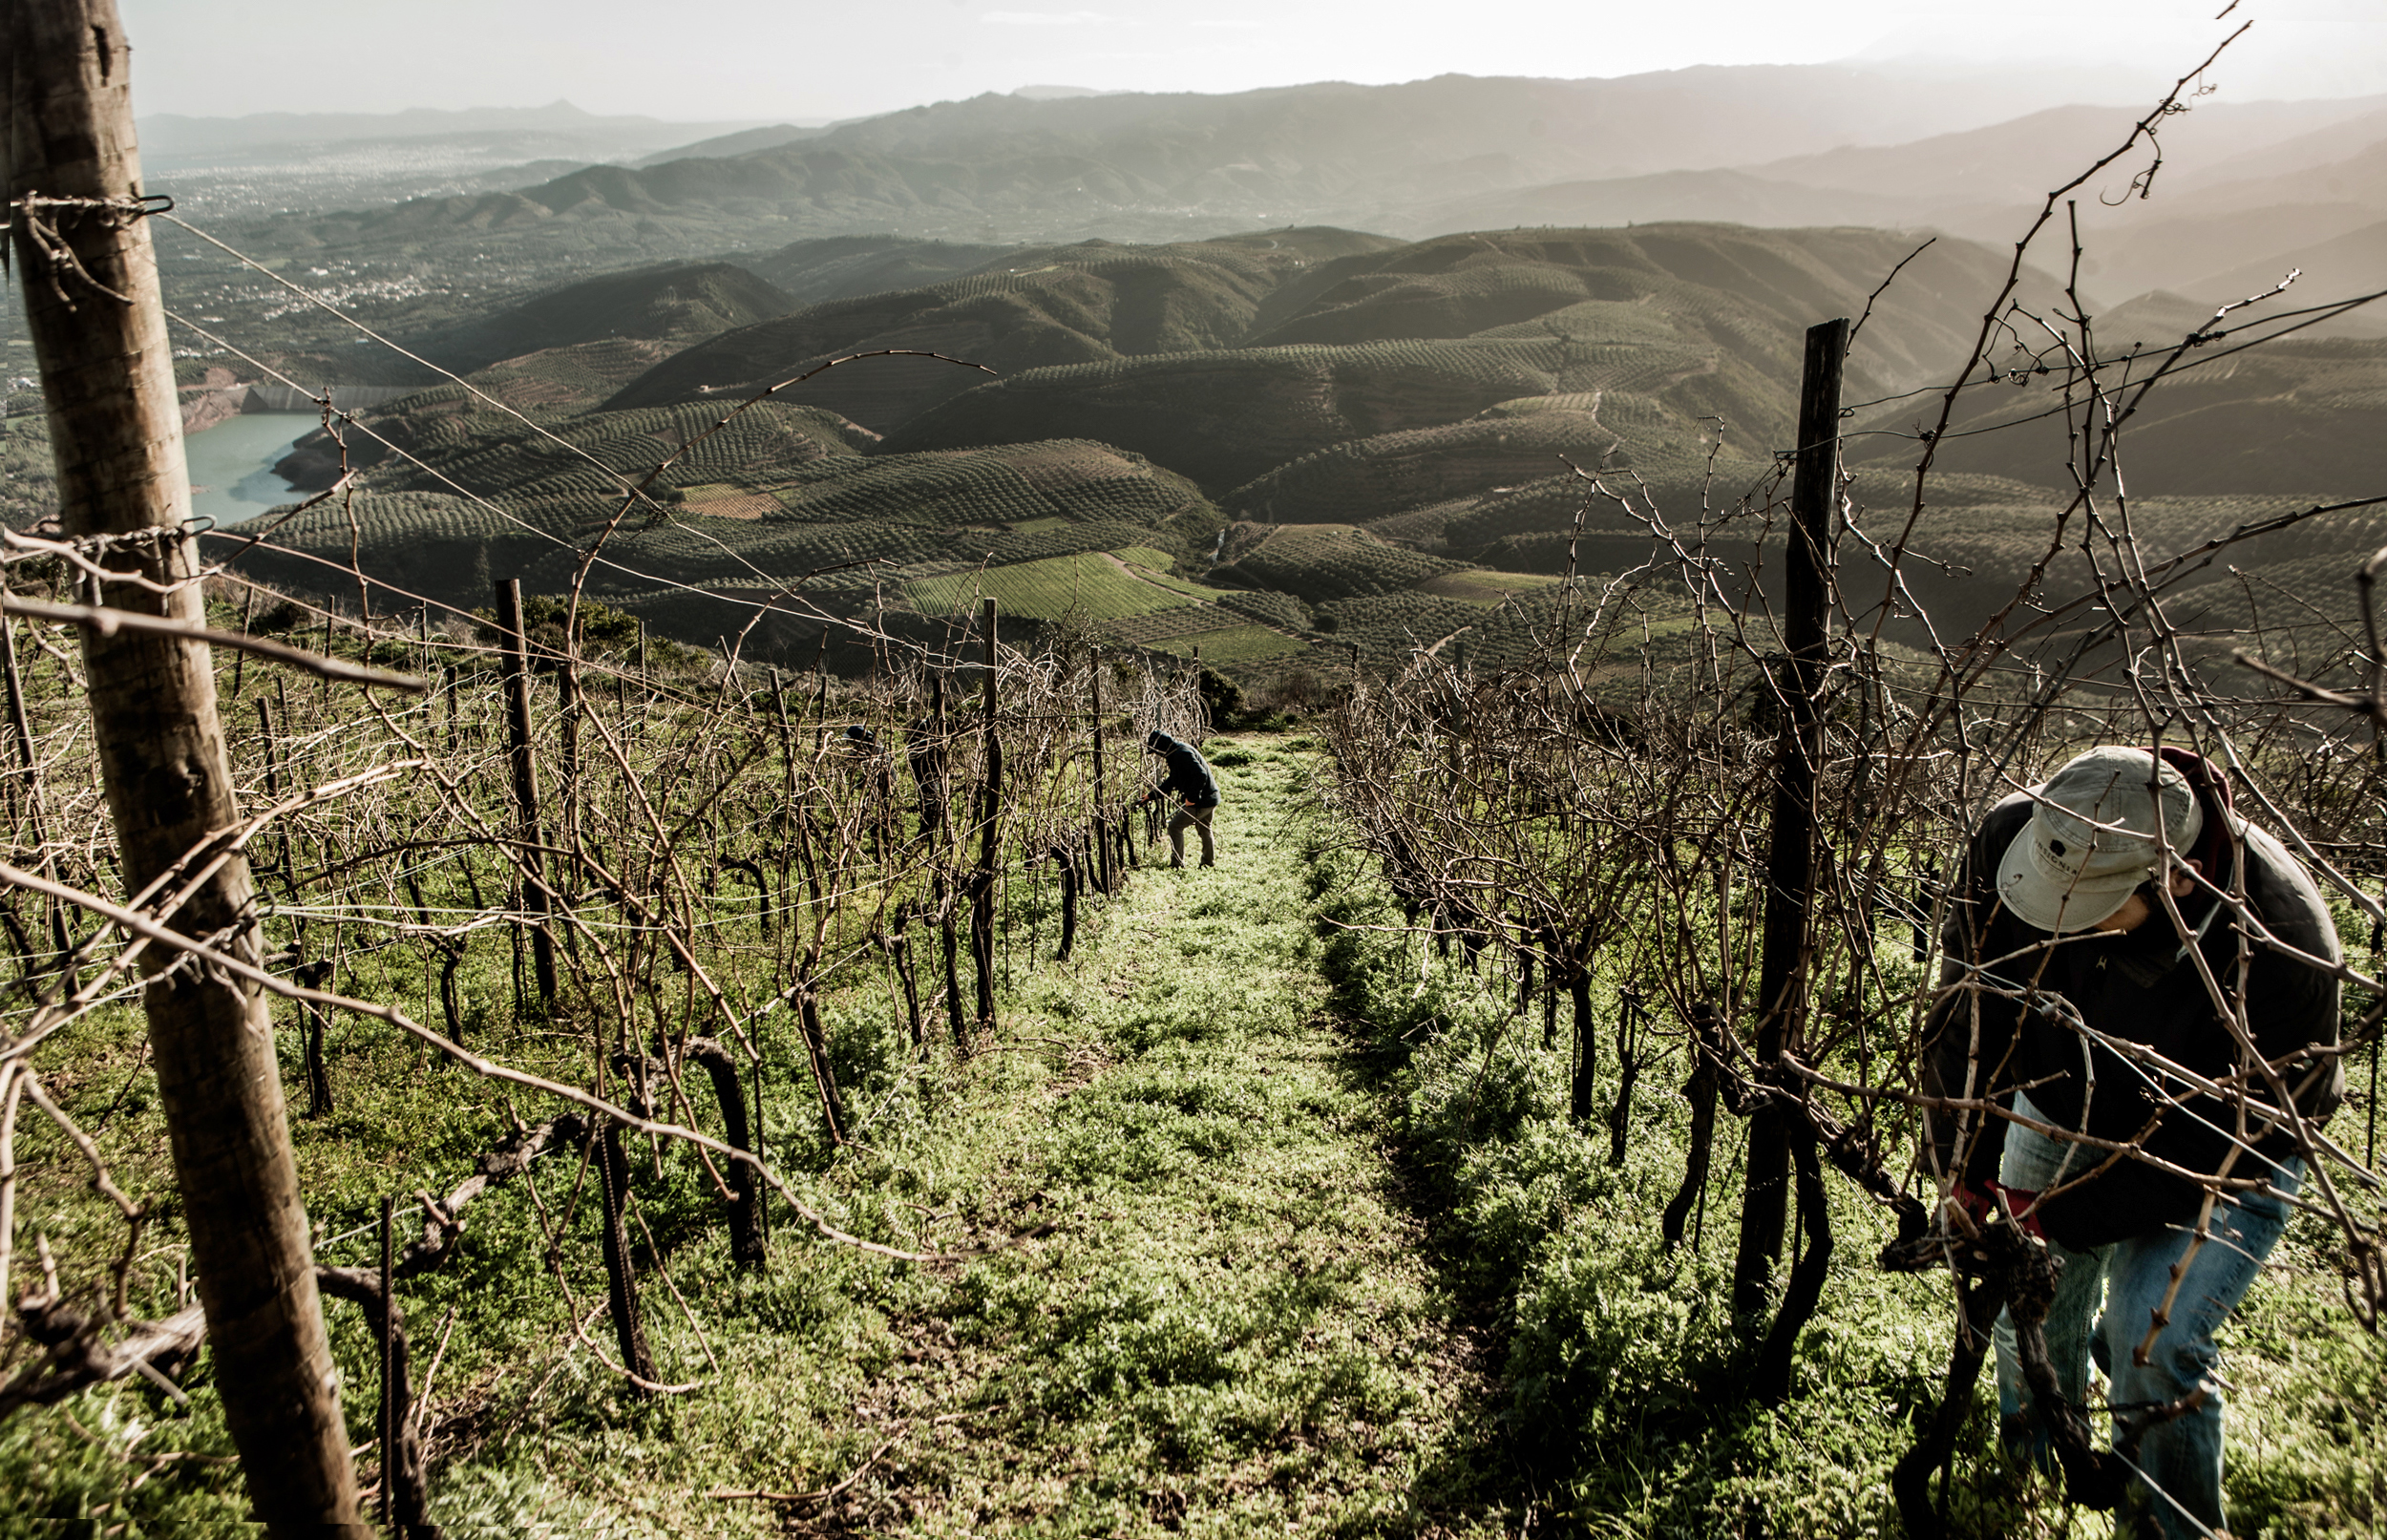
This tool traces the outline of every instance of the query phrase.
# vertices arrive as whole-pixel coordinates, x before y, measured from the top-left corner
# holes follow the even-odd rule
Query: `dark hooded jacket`
[[[1148,750],[1164,756],[1168,772],[1159,789],[1166,793],[1173,793],[1195,808],[1215,808],[1220,802],[1219,791],[1207,762],[1195,748],[1168,734],[1154,731],[1147,739]]]
[[[2124,1144],[2144,1136],[2145,1152],[2188,1171],[2218,1172],[2238,1116],[2228,1100],[2205,1094],[2167,1108],[2160,1100],[2186,1087],[2068,1025],[2071,1013],[2102,1034],[2142,1044],[2206,1079],[2227,1079],[2238,1066],[2239,1048],[2177,930],[2161,910],[2128,933],[2049,937],[2004,909],[1996,891],[2000,857],[2032,815],[2031,797],[2019,793],[1996,807],[1974,833],[1957,887],[1949,894],[1941,992],[1926,1033],[1925,1094],[2010,1103],[2020,1087],[2052,1125]],[[2215,979],[2233,991],[2244,961],[2246,1012],[2254,1044],[2280,1068],[2292,1098],[2308,1118],[2325,1118],[2343,1097],[2343,1071],[2335,1054],[2301,1052],[2335,1044],[2339,988],[2335,978],[2240,932],[2219,900],[2201,891],[2178,902]],[[2044,1203],[2038,1212],[2051,1238],[2081,1251],[2196,1219],[2203,1190],[2193,1181],[2099,1147],[2080,1146],[2079,1170],[2097,1173]],[[2195,853],[2212,882],[2227,891],[2242,856],[2247,904],[2275,937],[2296,950],[2334,962],[2343,956],[2329,911],[2306,871],[2274,838],[2207,802],[2207,835]],[[1963,1148],[1965,1178],[1975,1186],[1996,1176],[2008,1123],[1978,1111],[1931,1110],[1926,1123],[1943,1171]],[[2291,1134],[2275,1131],[2253,1146],[2272,1161],[2296,1153]],[[2242,1152],[2229,1174],[2251,1178],[2266,1174],[2266,1163]],[[2275,1106],[2258,1079],[2252,1101]],[[2045,1004],[2016,998],[2024,989],[2040,993]]]

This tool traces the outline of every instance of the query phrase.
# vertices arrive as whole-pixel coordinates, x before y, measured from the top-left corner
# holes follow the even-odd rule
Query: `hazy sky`
[[[2387,0],[2242,0],[2226,21],[2213,16],[2229,0],[410,0],[341,7],[298,0],[118,0],[135,47],[137,111],[231,116],[263,111],[390,111],[406,107],[527,106],[565,98],[589,111],[689,119],[839,117],[1041,83],[1151,91],[1221,92],[1321,79],[1389,82],[1443,74],[1605,76],[1702,64],[1795,63],[1926,53],[1977,61],[2057,57],[2117,65],[2113,100],[2136,100],[2145,76],[2180,74],[2242,18],[2257,23],[2216,74],[2230,100],[2387,93]]]

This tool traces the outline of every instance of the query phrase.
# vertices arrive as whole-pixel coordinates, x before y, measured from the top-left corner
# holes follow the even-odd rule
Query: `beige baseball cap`
[[[2028,925],[2056,934],[2090,929],[2118,912],[2137,887],[2153,876],[2160,856],[2156,836],[2159,803],[2165,838],[2173,853],[2185,854],[2202,833],[2203,811],[2183,774],[2145,749],[2106,745],[2079,755],[2035,791],[2033,816],[2007,849],[1999,865],[1998,891],[2004,904]]]

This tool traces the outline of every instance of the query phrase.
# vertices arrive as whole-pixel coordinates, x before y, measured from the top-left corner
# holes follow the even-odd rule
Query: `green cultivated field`
[[[925,614],[942,615],[964,609],[984,597],[996,599],[1002,613],[1030,620],[1058,620],[1074,613],[1095,621],[1113,620],[1189,606],[1196,601],[1186,592],[1194,585],[1163,582],[1130,573],[1102,554],[1083,554],[910,581],[904,589],[912,603]]]
[[[1154,649],[1191,657],[1197,648],[1205,664],[1248,663],[1287,656],[1304,650],[1302,643],[1261,625],[1243,625],[1162,639],[1151,643]]]

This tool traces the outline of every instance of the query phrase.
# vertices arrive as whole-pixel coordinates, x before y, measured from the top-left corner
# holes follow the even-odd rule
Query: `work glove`
[[[1977,1226],[1987,1226],[2002,1213],[2008,1215],[2029,1234],[2044,1240],[2045,1234],[2038,1214],[2034,1207],[2038,1197],[2038,1191],[2014,1188],[1992,1179],[1976,1184],[1959,1181],[1950,1197]]]

